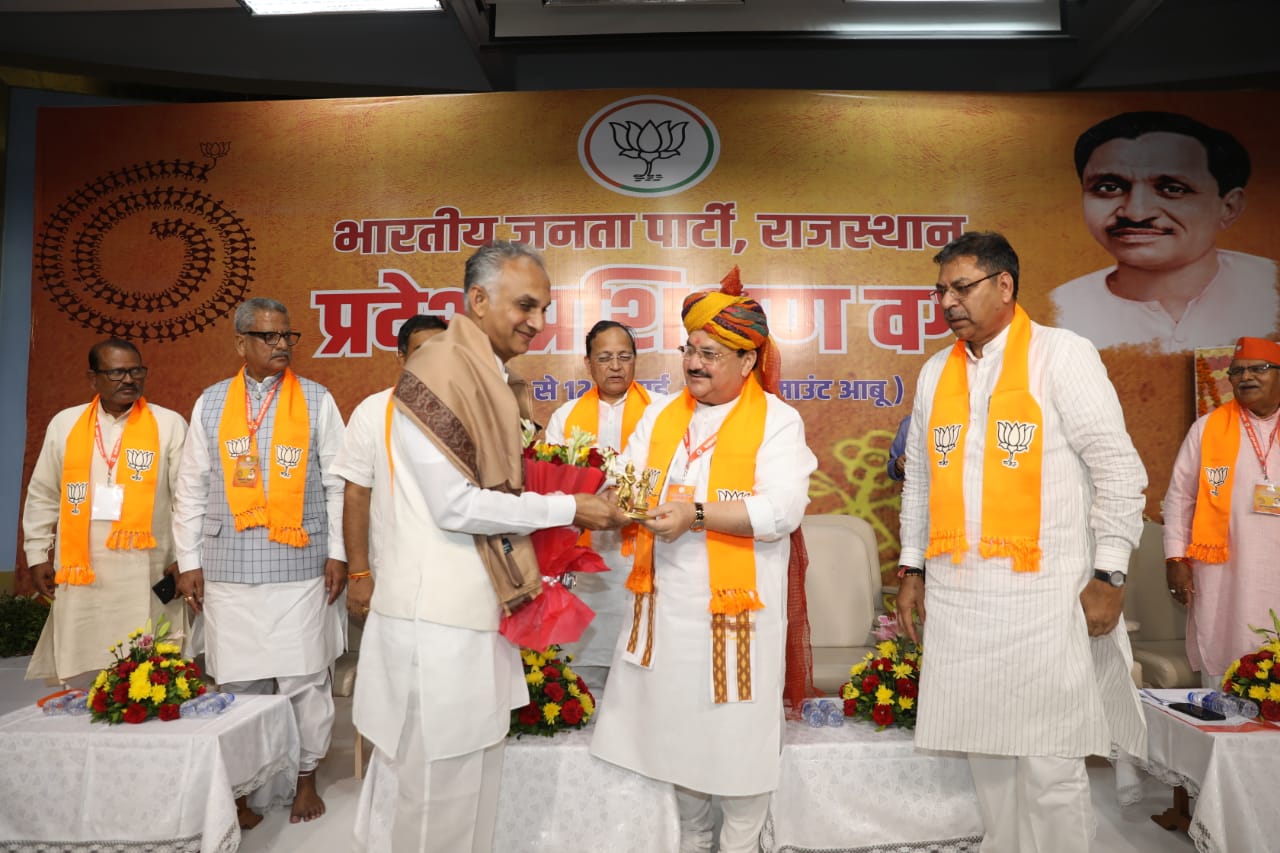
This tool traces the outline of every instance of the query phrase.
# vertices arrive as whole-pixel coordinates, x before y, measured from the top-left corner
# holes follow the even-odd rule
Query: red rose
[[[196,696],[200,696],[204,695],[207,691],[207,687],[203,684],[202,684],[196,689],[195,694]]]
[[[179,706],[174,703],[167,703],[160,705],[158,711],[158,717],[163,721],[178,719],[180,715]]]
[[[566,724],[571,725],[576,725],[581,722],[583,715],[583,707],[577,698],[570,698],[561,709],[561,717]]]
[[[144,722],[148,717],[148,712],[145,706],[138,703],[130,703],[122,716],[125,723],[136,724]]]
[[[596,447],[593,447],[589,450],[587,462],[590,467],[599,469],[604,467],[605,462],[603,456]]]
[[[853,699],[846,699],[844,702],[844,715],[848,717],[854,716],[856,713],[857,700]]]
[[[520,710],[518,716],[519,722],[523,725],[534,726],[541,720],[541,713],[535,703],[531,702]]]
[[[107,696],[105,691],[99,690],[94,693],[92,705],[92,710],[98,713],[106,713],[108,704]]]
[[[1256,659],[1260,662],[1274,659],[1274,654],[1268,650],[1264,650],[1256,653]]]
[[[543,692],[552,702],[559,703],[564,701],[565,691],[561,684],[557,682],[548,682],[543,684]]]
[[[896,691],[901,696],[909,698],[915,698],[918,694],[917,686],[914,682],[907,678],[898,678],[895,684]]]
[[[127,699],[129,686],[127,681],[120,681],[114,686],[112,693],[112,699],[118,703],[124,703]]]
[[[885,656],[876,660],[873,664],[872,668],[880,671],[887,672],[893,670],[893,664],[891,660]]]
[[[163,658],[154,655],[148,659],[155,666],[159,666],[163,662]]]
[[[868,675],[862,680],[861,687],[861,693],[868,694],[874,693],[880,684],[879,678],[874,675]]]
[[[199,666],[193,662],[187,665],[187,670],[189,677],[200,677],[201,673]]]
[[[137,669],[138,664],[131,660],[126,660],[119,664],[117,668],[117,673],[122,676],[127,676],[135,670]]]
[[[551,665],[547,665],[542,668],[542,672],[545,678],[550,679],[557,680],[561,678],[561,671],[556,667]]]
[[[876,704],[872,712],[872,719],[877,725],[884,726],[891,725],[894,721],[894,715],[891,706]]]
[[[589,690],[587,684],[581,676],[578,676],[576,684],[580,692],[589,694]]]
[[[170,679],[168,671],[161,669],[152,670],[150,677],[151,684],[162,685],[168,684]]]
[[[1260,711],[1261,716],[1265,719],[1272,722],[1280,722],[1280,702],[1270,699],[1262,700]]]
[[[1246,679],[1253,679],[1257,674],[1258,670],[1255,657],[1251,655],[1246,655],[1240,662],[1237,672],[1238,675]]]

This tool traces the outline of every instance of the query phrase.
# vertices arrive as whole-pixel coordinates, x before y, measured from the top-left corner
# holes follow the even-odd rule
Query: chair
[[[1200,678],[1192,670],[1185,651],[1186,609],[1173,600],[1168,591],[1165,574],[1162,524],[1146,520],[1139,546],[1131,556],[1125,592],[1124,612],[1126,621],[1137,622],[1137,627],[1130,636],[1135,662],[1141,666],[1143,686],[1157,688],[1200,687]]]
[[[815,687],[826,693],[838,693],[842,684],[848,680],[850,667],[871,650],[870,633],[880,606],[881,578],[875,533],[866,520],[844,514],[806,515],[802,528],[809,556],[806,588]]]
[[[348,650],[335,661],[332,682],[332,692],[335,697],[353,697],[358,665],[358,652],[362,635],[362,627],[348,619]],[[363,778],[364,762],[363,738],[353,723],[352,729],[354,740],[354,774],[357,779]]]

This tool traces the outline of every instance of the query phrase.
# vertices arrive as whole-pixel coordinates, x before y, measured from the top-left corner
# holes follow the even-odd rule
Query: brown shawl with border
[[[461,474],[479,488],[519,494],[523,491],[523,467],[520,419],[531,417],[530,391],[524,380],[511,373],[505,382],[490,341],[483,331],[466,315],[455,315],[448,327],[411,356],[394,391],[395,406],[422,430]],[[511,534],[475,535],[475,544],[502,607],[508,614],[541,593],[541,572],[528,536]]]

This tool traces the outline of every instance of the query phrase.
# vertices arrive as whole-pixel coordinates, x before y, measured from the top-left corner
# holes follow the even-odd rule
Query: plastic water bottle
[[[84,694],[76,697],[67,702],[65,708],[65,713],[74,716],[86,715],[90,713],[90,709],[88,703],[88,694]]]
[[[199,717],[209,717],[221,714],[233,703],[235,698],[234,694],[215,692],[184,701],[179,708],[179,715],[184,718]]]
[[[1257,718],[1259,711],[1258,705],[1253,701],[1215,691],[1204,693],[1190,691],[1187,695],[1187,702],[1214,711],[1226,717],[1238,716],[1248,719]]]
[[[810,727],[821,727],[826,725],[824,709],[822,704],[819,700],[813,699],[805,699],[802,704],[802,717]]]
[[[822,703],[825,709],[826,726],[837,727],[843,727],[845,719],[843,707],[843,703],[839,701],[828,701],[824,700]]]
[[[87,694],[84,690],[71,690],[48,701],[41,707],[44,715],[60,715],[88,713],[87,700]],[[72,706],[78,702],[80,707],[79,711],[72,710]]]

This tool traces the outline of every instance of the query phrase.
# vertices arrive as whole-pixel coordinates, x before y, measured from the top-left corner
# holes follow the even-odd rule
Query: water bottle
[[[179,709],[179,715],[184,718],[216,716],[224,712],[234,701],[234,693],[206,693],[206,694],[183,702]]]
[[[44,715],[65,715],[73,713],[88,713],[86,691],[76,689],[68,691],[56,697],[45,702],[41,709]],[[81,708],[78,712],[71,710],[71,706],[78,701]]]
[[[843,703],[839,701],[828,701],[824,700],[822,703],[825,709],[825,713],[826,725],[833,727],[842,727],[844,724],[844,718]]]
[[[826,725],[823,705],[819,700],[811,699],[805,699],[802,704],[802,717],[810,727],[821,727]]]
[[[74,716],[86,715],[90,713],[90,709],[88,703],[88,694],[75,697],[65,704],[65,713]]]
[[[1187,702],[1217,712],[1226,717],[1238,716],[1248,719],[1257,718],[1259,711],[1257,704],[1249,700],[1215,691],[1204,693],[1190,691],[1187,695]]]

